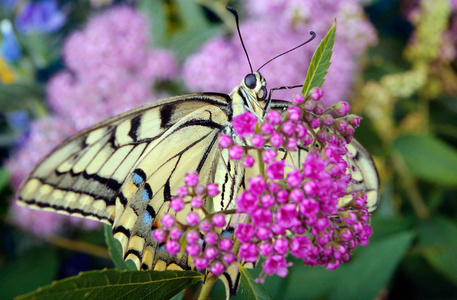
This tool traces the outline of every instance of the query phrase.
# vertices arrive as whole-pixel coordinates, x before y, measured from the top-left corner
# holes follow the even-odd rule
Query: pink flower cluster
[[[164,228],[156,229],[151,233],[155,239],[160,242],[165,243],[165,249],[172,255],[176,255],[182,251],[187,254],[193,259],[195,267],[199,270],[208,269],[214,274],[219,275],[223,273],[227,267],[236,261],[236,257],[233,251],[233,240],[230,233],[224,230],[226,226],[226,215],[223,213],[209,213],[204,207],[203,202],[206,197],[214,197],[218,195],[219,191],[216,184],[209,184],[205,187],[199,184],[199,178],[196,173],[186,174],[185,181],[185,186],[179,188],[177,192],[177,197],[172,199],[170,206],[176,214],[167,213],[161,219]],[[184,210],[187,205],[193,209],[185,215],[185,222],[180,223],[175,215]]]
[[[147,20],[133,8],[128,6],[117,6],[91,19],[84,29],[72,33],[67,40],[63,48],[63,55],[66,65],[69,69],[58,74],[50,81],[47,87],[47,101],[54,112],[74,121],[78,131],[100,121],[151,101],[157,98],[153,93],[153,85],[157,80],[170,78],[177,74],[178,66],[171,52],[159,49],[147,49],[150,42],[147,29],[148,25]]]
[[[358,245],[366,245],[372,233],[369,223],[370,215],[366,208],[366,196],[362,191],[348,192],[351,185],[351,170],[347,159],[351,159],[345,146],[352,138],[355,128],[359,125],[360,117],[348,115],[349,105],[340,101],[325,110],[319,101],[323,93],[318,88],[308,97],[298,96],[293,99],[295,104],[282,114],[269,110],[264,121],[259,123],[254,115],[249,112],[234,117],[232,123],[235,133],[247,140],[247,145],[238,145],[229,135],[221,135],[218,146],[228,150],[230,159],[241,161],[245,167],[250,168],[256,162],[247,149],[257,148],[262,154],[260,163],[264,166],[264,176],[258,175],[248,179],[248,186],[236,198],[236,214],[244,217],[242,222],[235,224],[234,241],[218,233],[224,231],[226,225],[224,211],[207,213],[202,206],[204,196],[214,197],[216,193],[209,192],[217,187],[210,185],[206,188],[198,186],[198,174],[189,174],[186,178],[186,187],[180,189],[171,205],[175,212],[181,211],[188,204],[194,209],[203,209],[202,215],[192,211],[186,215],[186,223],[176,227],[176,219],[170,214],[161,220],[165,228],[154,231],[153,235],[158,241],[165,242],[167,250],[172,254],[177,254],[181,249],[179,240],[185,235],[188,243],[184,251],[193,258],[197,269],[209,268],[212,273],[219,274],[234,262],[256,262],[262,255],[265,259],[263,266],[263,274],[286,276],[290,265],[285,258],[289,253],[311,266],[322,265],[329,269],[335,269],[343,262],[348,261],[352,250]],[[293,160],[283,159],[285,150],[290,155],[298,151],[308,153],[302,164],[293,165]],[[188,202],[183,201],[182,197],[190,197]]]

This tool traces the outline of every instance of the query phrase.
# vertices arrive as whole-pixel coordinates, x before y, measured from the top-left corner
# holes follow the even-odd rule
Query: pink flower
[[[190,256],[194,257],[200,254],[201,250],[201,247],[197,244],[188,244],[186,247],[186,251]]]
[[[309,256],[315,256],[316,254],[316,250],[310,239],[305,235],[302,236],[296,236],[291,239],[290,246],[290,251],[295,257],[300,258],[305,258]]]
[[[200,239],[200,233],[196,230],[192,230],[188,232],[186,236],[186,239],[188,243],[197,243]]]
[[[210,269],[211,273],[218,275],[222,274],[225,270],[225,268],[224,264],[219,261],[215,261],[211,264]]]
[[[247,262],[256,262],[258,258],[258,254],[259,254],[257,246],[255,243],[242,243],[239,250],[239,257]]]
[[[194,173],[190,173],[185,176],[185,184],[190,187],[195,187],[199,183],[199,179],[198,174]]]
[[[184,202],[181,198],[175,197],[175,199],[174,197],[170,203],[170,207],[176,212],[177,212],[181,211],[184,207],[185,203]]]
[[[260,149],[261,148],[265,145],[265,140],[263,136],[259,134],[255,134],[251,139],[251,144],[252,142],[253,147]]]
[[[269,256],[272,252],[273,254],[273,245],[271,243],[267,242],[264,242],[259,245],[259,250],[261,254],[265,257]]]
[[[219,235],[216,232],[212,231],[211,232],[207,232],[204,237],[205,242],[210,245],[212,244],[216,244],[218,240]]]
[[[257,208],[258,202],[258,198],[250,193],[251,192],[243,191],[238,197],[236,202],[237,206],[237,212],[240,212],[251,213]]]
[[[235,234],[236,238],[240,240],[241,242],[246,243],[250,241],[255,235],[255,229],[252,225],[248,224],[240,224],[236,227],[235,232]]]
[[[259,208],[253,212],[251,216],[253,224],[257,226],[267,226],[272,222],[273,214],[271,210],[266,208]]]
[[[212,228],[212,224],[210,220],[209,219],[205,219],[201,221],[199,225],[200,230],[204,232],[209,232]]]
[[[168,240],[165,247],[166,247],[166,250],[171,254],[169,255],[174,255],[178,253],[179,252],[181,247],[178,241],[170,239],[171,240]]]
[[[285,165],[284,161],[273,161],[267,168],[267,177],[273,180],[279,180],[283,178],[284,176],[284,169]]]
[[[300,170],[296,169],[291,172],[290,171],[287,175],[287,181],[288,185],[294,188],[299,187],[300,187],[303,179],[303,176]]]
[[[268,257],[264,263],[263,264],[263,271],[268,274],[271,275],[276,274],[281,277],[286,277],[288,273],[287,265],[286,261],[284,257],[280,255],[273,255],[269,257]]]
[[[257,122],[257,118],[250,112],[247,112],[240,115],[236,116],[232,119],[232,125],[234,129],[237,134],[243,137],[246,137],[253,134],[254,132],[255,126]]]
[[[216,227],[220,227],[220,228],[225,226],[226,224],[226,222],[225,215],[221,213],[214,215],[212,218],[213,225]]]
[[[230,251],[232,249],[233,243],[231,239],[229,238],[224,238],[219,241],[219,247],[221,251]]]
[[[266,185],[265,181],[260,175],[254,177],[249,180],[248,189],[251,194],[255,196],[259,196],[260,195],[265,191]]]
[[[314,88],[314,92],[311,93],[310,96],[313,100],[317,100],[316,101],[321,99],[323,95],[322,90],[318,88]]]
[[[178,227],[173,227],[170,231],[170,238],[173,239],[177,240],[181,238],[183,233],[183,231]]]
[[[166,241],[167,237],[167,231],[162,229],[155,229],[152,233],[154,238],[159,242],[163,242]]]
[[[206,269],[209,265],[208,259],[205,257],[196,257],[194,260],[195,267],[199,270]]]
[[[344,101],[337,102],[334,106],[335,111],[338,116],[346,116],[350,109],[350,107],[348,103]]]
[[[207,194],[209,197],[213,197],[217,196],[220,192],[218,188],[218,185],[216,184],[208,184],[207,187]]]
[[[205,252],[205,257],[210,261],[217,257],[219,253],[219,252],[216,247],[212,246],[210,246],[206,248],[204,252]]]
[[[239,160],[243,157],[244,153],[244,149],[240,146],[239,145],[235,145],[230,148],[229,153],[230,158],[235,160]]]
[[[247,168],[249,168],[253,166],[255,162],[255,159],[251,156],[247,155],[249,156],[246,156],[245,161],[243,161],[243,166]]]
[[[166,228],[170,228],[174,225],[176,221],[174,217],[171,214],[167,213],[162,217],[162,222]]]
[[[269,149],[265,149],[263,155],[263,160],[265,163],[269,163],[277,156],[277,152],[275,150]]]
[[[230,252],[228,252],[223,254],[222,259],[225,263],[229,265],[233,263],[234,262],[236,258],[234,253]]]
[[[283,144],[284,139],[281,134],[275,133],[273,133],[270,138],[270,142],[273,147],[278,148]]]
[[[231,144],[232,146],[232,138],[230,136],[226,135],[220,135],[219,140],[219,146],[223,148],[228,148]]]
[[[193,197],[191,201],[191,205],[193,208],[197,208],[197,209],[202,207],[203,205],[203,200],[199,197]]]
[[[302,223],[298,220],[298,213],[296,204],[288,203],[281,207],[278,211],[276,215],[276,223],[284,228],[290,228],[296,226],[297,226]]]
[[[198,214],[194,212],[190,212],[186,217],[186,221],[189,226],[194,226],[198,224],[199,220],[199,216]]]
[[[279,238],[274,241],[273,247],[276,253],[280,254],[284,256],[287,254],[289,248],[289,244],[286,238]]]
[[[266,118],[267,122],[268,122],[272,125],[279,125],[281,121],[281,114],[275,111],[271,111],[267,113]]]

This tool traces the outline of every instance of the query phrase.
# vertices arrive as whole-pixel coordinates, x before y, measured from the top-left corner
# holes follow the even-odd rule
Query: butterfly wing
[[[153,193],[153,209],[157,212],[164,201],[170,199],[170,193],[182,180],[185,174],[199,169],[209,177],[211,155],[215,156],[213,148],[217,134],[230,117],[229,96],[222,94],[193,94],[185,96],[173,97],[137,108],[102,122],[68,139],[60,145],[40,163],[26,180],[20,189],[18,203],[31,207],[94,219],[112,225],[125,219],[128,214],[125,210],[127,202],[134,202],[139,199],[140,203],[144,202],[137,192],[131,185],[134,170],[143,170]],[[190,157],[189,152],[199,153]]]

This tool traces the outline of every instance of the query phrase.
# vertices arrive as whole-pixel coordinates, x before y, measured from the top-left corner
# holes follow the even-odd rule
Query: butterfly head
[[[242,81],[232,92],[230,96],[233,100],[234,115],[236,115],[249,111],[253,113],[260,118],[262,118],[265,111],[266,101],[268,94],[266,86],[266,81],[264,77],[258,72],[254,71],[254,72],[248,74],[244,77]]]

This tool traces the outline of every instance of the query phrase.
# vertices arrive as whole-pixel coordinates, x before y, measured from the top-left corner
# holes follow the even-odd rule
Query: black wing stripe
[[[45,208],[49,208],[53,209],[57,211],[69,213],[70,215],[79,214],[85,217],[93,217],[97,219],[102,221],[106,221],[111,224],[114,221],[107,217],[98,215],[90,212],[84,211],[80,209],[74,208],[74,209],[58,205],[51,204],[42,202],[38,202],[34,200],[21,200],[28,205],[32,206],[36,206],[43,209]]]

